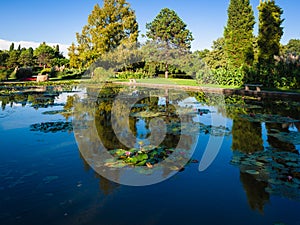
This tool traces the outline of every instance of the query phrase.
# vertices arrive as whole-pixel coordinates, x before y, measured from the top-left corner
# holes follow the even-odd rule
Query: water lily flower
[[[130,156],[131,154],[131,152],[127,151],[125,153],[126,156]]]
[[[292,176],[288,176],[288,181],[290,181],[294,178]]]

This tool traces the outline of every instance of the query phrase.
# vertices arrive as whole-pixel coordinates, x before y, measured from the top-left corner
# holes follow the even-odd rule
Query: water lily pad
[[[258,171],[254,170],[246,170],[245,172],[249,174],[256,175],[260,174],[259,173]]]
[[[62,131],[60,132],[72,131],[73,127],[71,122],[63,122],[59,121],[57,122],[46,122],[38,123],[30,125],[30,131],[38,131],[46,133],[51,132],[55,132]]]
[[[283,184],[284,183],[280,180],[278,180],[271,178],[267,180],[269,181],[268,182],[272,184],[277,185]]]
[[[287,162],[286,165],[290,167],[298,167],[300,166],[296,163],[291,162]]]
[[[285,182],[285,185],[292,188],[298,188],[299,186],[299,185],[293,182]]]

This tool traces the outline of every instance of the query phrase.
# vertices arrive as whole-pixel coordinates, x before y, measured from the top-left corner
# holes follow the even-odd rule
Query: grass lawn
[[[185,79],[171,78],[167,79],[163,78],[150,78],[146,79],[136,79],[136,82],[139,83],[158,84],[167,84],[174,85],[193,86],[211,87],[216,88],[240,88],[237,86],[231,86],[227,85],[227,86],[222,85],[206,84],[198,84],[196,80],[190,79]],[[129,82],[129,79],[113,79],[110,81],[115,82]]]

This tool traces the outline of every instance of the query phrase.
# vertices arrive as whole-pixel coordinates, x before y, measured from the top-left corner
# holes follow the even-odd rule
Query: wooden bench
[[[134,83],[135,85],[136,81],[135,79],[129,79],[130,84],[131,83]]]
[[[250,89],[250,87],[256,87],[256,91],[259,92],[261,91],[261,87],[264,85],[261,84],[244,84],[245,86],[245,91],[249,91]]]

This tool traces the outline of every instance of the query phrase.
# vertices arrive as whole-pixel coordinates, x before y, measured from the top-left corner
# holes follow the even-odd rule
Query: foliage
[[[300,88],[300,56],[295,56],[291,54],[287,54],[289,55],[280,56],[276,56],[275,59],[274,74],[272,78],[274,78],[272,80],[273,86],[278,88],[283,87],[291,89]]]
[[[283,27],[281,27],[283,20],[281,17],[283,11],[280,7],[275,4],[275,1],[265,0],[267,1],[261,1],[258,7],[259,13],[259,23],[258,46],[258,68],[267,71],[267,74],[260,74],[263,76],[262,81],[269,80],[264,78],[264,76],[268,76],[268,73],[271,72],[272,67],[274,64],[274,56],[279,55],[280,51],[280,40],[283,34]]]
[[[19,68],[16,72],[16,78],[18,79],[31,77],[32,75],[32,69],[30,68]]]
[[[117,78],[122,79],[141,79],[148,78],[151,76],[148,73],[144,72],[136,72],[124,71],[126,72],[121,72],[117,74]]]
[[[244,65],[252,65],[254,57],[253,48],[252,41],[253,43],[253,29],[255,22],[252,7],[250,4],[249,0],[231,0],[228,9],[228,17],[227,24],[224,30],[224,38],[225,42],[224,49],[228,60],[228,64],[234,68],[237,68]]]
[[[213,69],[205,68],[197,73],[196,78],[199,84],[211,84],[224,85],[241,86],[243,83],[245,72],[243,67],[239,67],[241,68],[233,69],[227,69],[223,68]]]
[[[147,23],[146,26],[147,31],[146,34],[147,37],[153,41],[150,44],[146,45],[146,49],[155,51],[160,53],[160,57],[166,57],[161,60],[154,60],[159,61],[165,62],[165,78],[168,78],[168,65],[173,63],[168,62],[174,53],[173,49],[180,49],[180,51],[185,52],[189,50],[191,46],[191,42],[193,39],[192,34],[187,28],[187,26],[176,13],[176,12],[167,8],[163,8],[153,21],[151,23]],[[156,49],[164,49],[166,54],[167,55],[163,55]]]
[[[52,72],[52,68],[43,68],[45,69],[41,70],[40,74],[43,75],[50,74]]]
[[[146,26],[147,31],[146,35],[149,39],[153,40],[167,44],[168,47],[173,48],[177,48],[190,49],[191,45],[191,41],[193,40],[192,33],[186,28],[187,26],[176,13],[176,12],[167,8],[163,8],[153,21],[151,23],[147,23]]]
[[[18,57],[19,59],[19,52],[17,50],[13,50],[9,52],[9,58],[8,58],[6,63],[7,67],[11,68],[15,68],[19,66]]]
[[[284,47],[284,53],[287,54],[300,55],[300,39],[290,39],[288,43]]]
[[[53,48],[49,46],[44,42],[40,44],[39,47],[36,48],[33,53],[34,53],[34,56],[38,58],[37,59],[38,63],[39,63],[45,67],[50,66],[51,62],[51,61],[55,56],[55,52],[54,48]]]
[[[190,77],[195,77],[198,70],[203,68],[204,63],[197,53],[192,53],[183,49],[179,48],[169,48],[166,44],[162,43],[158,43],[154,41],[149,41],[144,45],[142,46],[140,51],[144,61],[146,62],[144,69],[151,75],[157,74],[162,71],[166,71],[165,78],[169,78],[168,77],[169,72],[173,74],[186,74]]]
[[[51,66],[59,66],[59,67],[63,66],[67,66],[69,63],[69,59],[63,58],[53,58],[51,61]]]
[[[18,59],[18,60],[21,66],[22,65],[26,67],[29,66],[33,66],[34,64],[34,59],[33,50],[32,48],[28,48],[28,49],[21,51],[20,55]]]
[[[7,80],[13,71],[13,69],[9,69],[3,68],[5,69],[0,69],[0,81],[5,80]]]
[[[222,37],[214,41],[213,40],[212,50],[206,56],[204,59],[210,69],[226,68],[227,66],[227,57],[226,57],[224,48],[225,46],[225,39]]]
[[[9,57],[9,53],[6,51],[1,51],[0,49],[0,67],[1,67],[5,66],[7,61]]]
[[[114,49],[121,45],[126,45],[136,43],[138,35],[138,24],[136,20],[135,12],[130,8],[130,4],[123,0],[105,0],[102,9],[97,3],[88,18],[88,24],[83,27],[81,34],[77,33],[76,35],[78,46],[72,45],[69,49],[70,63],[72,67],[80,68],[83,66],[89,66],[98,59],[101,55]]]

